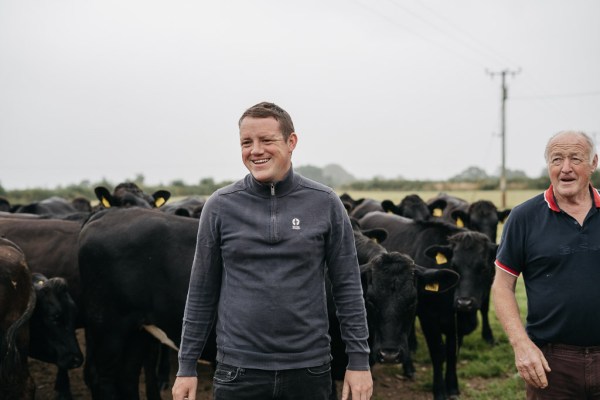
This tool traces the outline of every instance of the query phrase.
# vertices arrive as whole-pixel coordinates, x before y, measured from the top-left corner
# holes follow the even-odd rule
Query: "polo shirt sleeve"
[[[504,226],[499,247],[497,252],[495,264],[497,267],[505,272],[517,277],[522,273],[524,263],[526,235],[525,237],[526,216],[521,207],[517,206],[511,212]]]

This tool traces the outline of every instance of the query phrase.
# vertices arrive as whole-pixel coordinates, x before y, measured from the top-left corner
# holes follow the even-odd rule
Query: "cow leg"
[[[415,369],[410,351],[405,355],[402,365],[403,365],[403,375],[408,378],[412,380],[414,378],[415,374]]]
[[[482,337],[485,341],[491,345],[495,345],[495,341],[491,327],[489,321],[489,314],[490,296],[489,292],[483,296],[482,301],[481,309],[480,309],[482,320]]]
[[[446,335],[446,373],[445,377],[446,391],[450,399],[458,398],[460,393],[458,384],[457,371],[457,360],[458,350],[461,344],[464,336],[456,334],[456,326],[452,327]]]
[[[69,375],[67,369],[59,367],[57,373],[54,388],[56,392],[56,400],[72,400],[72,396],[71,392]]]
[[[434,400],[446,400],[446,393],[443,372],[443,367],[445,355],[445,347],[442,336],[441,328],[438,321],[427,321],[427,319],[433,319],[425,317],[419,317],[422,329],[428,348],[433,370],[433,395]]]
[[[143,367],[144,371],[146,392],[148,400],[160,400],[160,392],[162,389],[161,377],[160,377],[162,365],[165,359],[169,362],[168,351],[169,349],[162,345],[155,339],[147,334],[145,334],[145,340],[147,340],[147,350],[143,355]],[[169,381],[167,375],[166,380],[167,386]]]
[[[130,335],[125,348],[119,375],[119,388],[120,398],[138,400],[139,398],[139,389],[140,373],[148,358],[152,360],[152,367],[145,378],[147,380],[146,387],[146,395],[148,400],[159,400],[161,399],[156,377],[156,368],[160,343],[143,330],[138,330]]]
[[[415,323],[413,322],[411,329],[409,331],[408,339],[409,347],[409,351],[413,352],[416,351],[418,344],[416,337],[415,327]]]
[[[89,388],[92,394],[92,399],[96,400],[113,399],[120,399],[119,392],[118,381],[119,367],[122,361],[124,348],[122,334],[116,329],[110,329],[106,332],[101,330],[96,329],[92,326],[88,325],[85,330],[86,342],[86,360],[84,370],[85,381]],[[138,400],[138,396],[131,399]]]
[[[158,367],[157,371],[158,385],[159,391],[167,390],[170,386],[170,380],[171,362],[170,364],[171,349],[165,345],[161,345],[159,351]]]

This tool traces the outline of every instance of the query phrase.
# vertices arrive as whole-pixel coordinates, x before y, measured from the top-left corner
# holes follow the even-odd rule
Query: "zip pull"
[[[271,184],[271,195],[274,196],[275,196],[275,183],[271,183],[270,186]]]

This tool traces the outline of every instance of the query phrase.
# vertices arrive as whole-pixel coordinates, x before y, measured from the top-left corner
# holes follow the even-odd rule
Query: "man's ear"
[[[295,148],[297,144],[298,138],[294,131],[289,136],[287,142],[290,152],[292,152]]]

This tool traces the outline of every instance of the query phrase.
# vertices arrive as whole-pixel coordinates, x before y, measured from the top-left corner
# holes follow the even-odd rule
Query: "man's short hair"
[[[548,162],[550,154],[549,153],[550,149],[550,145],[553,140],[559,136],[566,134],[575,134],[580,136],[587,142],[589,150],[589,161],[588,159],[589,164],[592,164],[595,156],[597,154],[596,145],[593,137],[582,131],[574,130],[565,130],[558,132],[551,137],[548,141],[546,145],[545,152],[544,154],[546,162]]]
[[[267,102],[261,102],[249,108],[243,113],[238,122],[238,127],[241,126],[242,120],[247,117],[256,118],[267,118],[271,117],[275,119],[279,122],[280,127],[283,138],[287,141],[291,133],[295,132],[292,120],[289,114],[285,110],[273,103]]]

